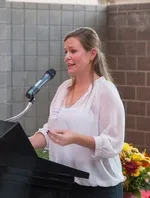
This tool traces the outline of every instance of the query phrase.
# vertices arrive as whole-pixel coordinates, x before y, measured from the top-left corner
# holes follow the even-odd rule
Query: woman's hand
[[[73,144],[79,145],[90,149],[95,150],[95,141],[93,137],[92,136],[88,136],[77,133],[73,133],[72,131],[68,130],[58,130],[56,131],[47,131],[47,135],[48,134],[50,139],[55,143],[59,145],[64,146],[68,145]]]
[[[75,135],[76,134],[69,130],[57,130],[55,131],[47,131],[47,133],[50,139],[55,143],[59,145],[64,146],[69,145],[74,143]]]

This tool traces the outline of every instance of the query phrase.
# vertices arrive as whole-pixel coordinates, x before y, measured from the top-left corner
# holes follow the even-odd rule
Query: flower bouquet
[[[47,150],[43,149],[35,149],[35,150],[37,154],[40,158],[49,159],[49,154]]]
[[[146,151],[141,152],[140,153],[138,149],[134,147],[130,144],[126,143],[124,143],[122,150],[120,153],[120,157],[122,165],[123,174],[125,179],[123,183],[123,187],[125,194],[129,194],[133,195],[129,197],[141,198],[141,195],[140,190],[143,189],[145,190],[150,189],[150,158],[146,153]]]

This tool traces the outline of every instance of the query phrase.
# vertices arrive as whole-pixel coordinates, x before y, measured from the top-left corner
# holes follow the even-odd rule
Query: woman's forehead
[[[77,47],[82,47],[81,43],[79,39],[75,37],[71,37],[67,39],[64,43],[64,47],[70,48]]]

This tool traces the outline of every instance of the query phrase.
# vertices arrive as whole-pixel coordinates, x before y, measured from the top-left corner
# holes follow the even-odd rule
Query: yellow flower
[[[145,169],[146,168],[141,166],[137,169],[141,172],[145,170]]]
[[[133,175],[134,177],[138,177],[140,175],[140,171],[137,169],[135,173]]]
[[[124,170],[122,171],[124,176],[126,175],[126,171]]]
[[[132,152],[140,153],[138,152],[140,151],[136,148],[132,148]]]
[[[132,160],[129,158],[125,158],[126,161],[129,162]]]
[[[139,161],[144,160],[144,156],[143,156],[139,153],[135,153],[132,155],[132,159],[136,161]]]
[[[130,153],[133,147],[128,144],[129,143],[124,143],[123,146],[122,150]]]
[[[150,165],[150,158],[148,157],[144,157],[144,160],[148,162]]]

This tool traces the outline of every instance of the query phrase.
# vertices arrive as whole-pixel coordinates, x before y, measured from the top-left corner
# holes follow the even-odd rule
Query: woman
[[[85,27],[74,30],[67,35],[64,40],[64,44],[65,56],[64,60],[67,66],[68,74],[72,77],[60,85],[50,106],[50,113],[48,121],[43,127],[30,138],[32,145],[36,148],[41,148],[48,147],[50,152],[51,160],[71,167],[91,173],[89,179],[75,178],[75,184],[71,194],[71,198],[81,197],[92,198],[122,198],[122,185],[123,177],[119,155],[124,141],[125,123],[125,119],[124,108],[116,87],[114,85],[106,64],[105,58],[101,50],[101,44],[98,36],[94,30],[90,28]]]

